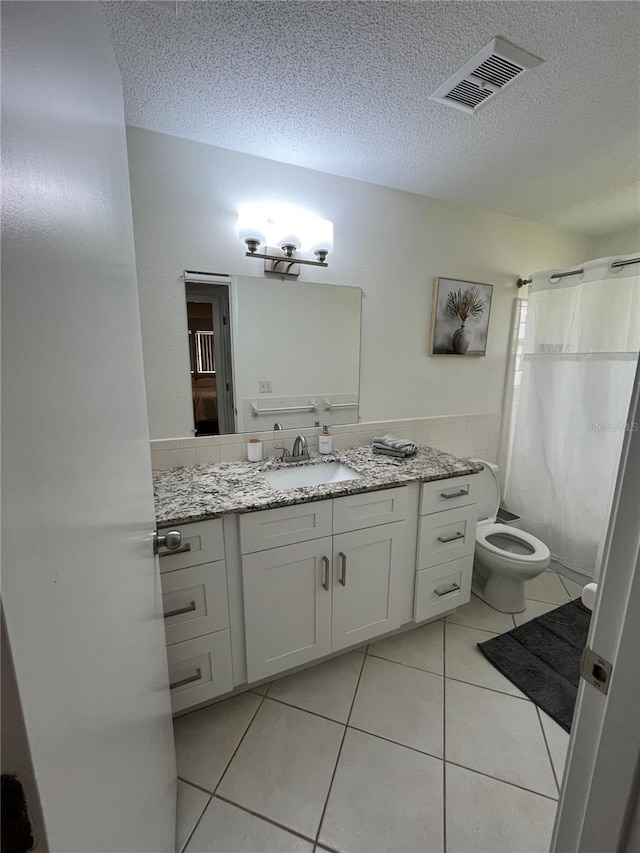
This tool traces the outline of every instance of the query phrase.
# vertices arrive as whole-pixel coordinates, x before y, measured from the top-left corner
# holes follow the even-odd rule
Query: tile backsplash
[[[493,462],[497,461],[502,421],[502,413],[488,413],[386,421],[330,426],[335,451],[370,444],[374,436],[389,432],[399,437],[410,439],[462,457],[477,457]],[[151,441],[152,468],[158,470],[195,465],[247,460],[247,439],[262,438],[264,456],[277,456],[281,452],[275,448],[283,443],[290,451],[294,438],[301,433],[307,438],[309,451],[317,451],[320,428],[302,428],[218,436],[193,437]]]

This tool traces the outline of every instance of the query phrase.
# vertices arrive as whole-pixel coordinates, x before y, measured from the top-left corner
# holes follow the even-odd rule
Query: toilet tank
[[[483,465],[483,470],[476,476],[479,481],[477,485],[477,502],[478,522],[486,521],[495,522],[499,507],[500,501],[500,490],[498,476],[498,466],[494,464],[481,459],[472,459],[471,461]]]

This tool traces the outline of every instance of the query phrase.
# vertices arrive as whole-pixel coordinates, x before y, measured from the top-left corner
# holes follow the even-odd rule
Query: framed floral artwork
[[[493,285],[469,281],[439,277],[435,280],[430,332],[429,355],[485,356],[487,340]]]

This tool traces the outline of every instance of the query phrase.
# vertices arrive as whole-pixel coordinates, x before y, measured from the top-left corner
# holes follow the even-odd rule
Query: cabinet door
[[[332,650],[336,651],[394,629],[399,626],[399,576],[403,559],[406,559],[406,522],[397,522],[377,527],[341,534],[334,537],[333,560],[334,571],[333,596]]]
[[[244,601],[248,682],[252,682],[313,660],[331,652],[331,536],[251,554],[243,556]]]

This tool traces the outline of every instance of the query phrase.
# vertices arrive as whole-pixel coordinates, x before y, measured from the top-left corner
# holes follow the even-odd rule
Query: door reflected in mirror
[[[231,350],[228,287],[187,284],[186,289],[190,365],[195,436],[219,435],[234,432],[235,418],[231,361]]]

